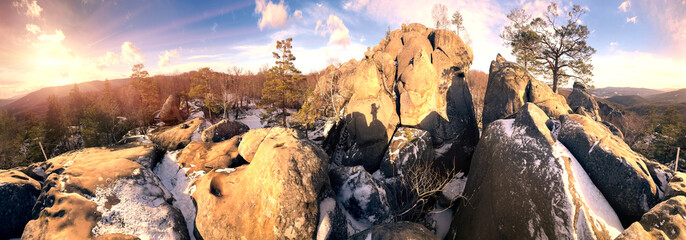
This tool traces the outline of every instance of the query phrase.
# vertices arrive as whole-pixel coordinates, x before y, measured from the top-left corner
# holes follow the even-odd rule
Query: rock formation
[[[202,131],[201,139],[205,142],[220,142],[231,138],[235,136],[240,135],[250,130],[248,126],[240,122],[224,119]]]
[[[448,239],[545,239],[574,239],[578,238],[610,239],[620,234],[623,229],[616,214],[591,181],[572,154],[559,142],[555,140],[554,133],[547,127],[548,115],[532,103],[526,103],[516,114],[514,119],[494,121],[487,126],[476,149],[464,195],[467,200],[456,212]]]
[[[686,208],[686,197],[682,196],[677,196],[664,201],[657,205],[644,215],[642,216],[640,221],[634,223],[628,228],[617,238],[618,240],[633,239],[682,239],[686,238]]]
[[[567,102],[573,111],[577,112],[579,108],[583,108],[590,116],[594,120],[598,121],[602,121],[600,116],[599,107],[597,103],[592,95],[586,91],[586,87],[581,82],[575,82],[573,86],[573,90],[567,98]]]
[[[242,159],[239,157],[238,148],[240,141],[240,137],[236,136],[231,139],[216,143],[192,142],[181,151],[177,156],[178,162],[182,168],[188,168],[190,172],[201,171],[209,171],[213,169],[220,169],[234,167],[240,164]]]
[[[438,238],[431,232],[423,226],[419,224],[410,222],[399,222],[397,223],[393,223],[378,225],[352,236],[351,239],[356,240],[401,240],[405,239],[422,240],[437,240]]]
[[[207,128],[207,122],[202,118],[196,118],[183,123],[173,126],[162,127],[151,132],[148,136],[150,140],[161,148],[166,151],[171,151],[183,148],[192,141],[201,141],[201,134],[204,129]]]
[[[29,177],[25,174],[16,170],[0,170],[0,203],[0,229],[0,236],[8,238],[16,238],[21,236],[25,226],[32,217],[31,209],[32,209],[40,192],[41,184],[37,181]]]
[[[160,120],[166,125],[172,125],[181,123],[185,120],[180,110],[181,101],[180,97],[177,93],[173,93],[167,98],[160,111]]]

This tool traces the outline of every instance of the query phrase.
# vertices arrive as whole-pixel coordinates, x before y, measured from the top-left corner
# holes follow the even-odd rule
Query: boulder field
[[[578,83],[567,100],[517,64],[497,55],[490,67],[483,114],[483,132],[478,127],[466,74],[473,60],[471,49],[454,32],[428,28],[420,24],[409,24],[391,32],[359,60],[353,59],[337,67],[331,66],[322,73],[313,92],[332,104],[335,115],[328,120],[321,145],[297,130],[283,127],[251,129],[237,121],[223,120],[213,123],[201,117],[188,118],[177,95],[170,95],[160,112],[160,124],[144,137],[131,138],[131,142],[106,147],[79,149],[29,166],[0,171],[0,238],[34,239],[616,239],[686,239],[686,175],[635,153],[622,139],[621,112],[599,103]]]

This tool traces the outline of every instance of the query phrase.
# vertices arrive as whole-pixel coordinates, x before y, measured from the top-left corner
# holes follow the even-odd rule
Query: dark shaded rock
[[[375,179],[360,165],[355,167],[339,167],[331,170],[329,174],[332,187],[336,194],[337,201],[341,203],[344,208],[355,220],[368,224],[376,224],[384,222],[389,216],[390,208],[383,183]]]
[[[576,160],[561,143],[554,140],[545,122],[550,118],[532,103],[527,103],[519,110],[514,119],[497,120],[487,126],[476,149],[464,193],[465,199],[458,209],[446,239],[569,239],[584,238],[609,239],[618,235],[623,229],[619,220],[610,206],[593,184]]]
[[[572,153],[579,161],[593,181],[610,203],[625,224],[638,220],[647,211],[658,202],[658,193],[657,188],[644,162],[645,158],[641,155],[631,150],[629,146],[602,124],[588,117],[574,114],[561,117],[562,126],[558,138]]]
[[[593,119],[597,121],[601,121],[600,113],[599,112],[599,107],[597,103],[591,94],[587,92],[585,86],[581,83],[575,81],[573,90],[567,98],[567,102],[572,110],[577,111],[576,108],[583,107],[585,111],[589,113]]]
[[[185,119],[180,110],[181,101],[180,96],[176,93],[172,93],[174,94],[169,95],[162,107],[160,111],[160,120],[166,125],[172,125],[182,123]]]
[[[602,121],[601,123],[607,127],[612,133],[614,135],[621,139],[624,139],[624,136],[621,130],[615,126],[615,125],[610,122],[606,121]]]
[[[32,217],[32,208],[36,201],[41,189],[41,184],[37,181],[29,177],[25,174],[16,170],[0,170],[0,223],[0,235],[4,238],[16,238],[21,236],[25,226]]]
[[[209,127],[202,132],[201,138],[203,142],[220,142],[234,137],[242,134],[249,131],[251,129],[246,125],[237,121],[233,121],[225,119]]]
[[[396,223],[390,223],[378,225],[354,235],[349,239],[358,240],[403,240],[407,239],[420,240],[438,240],[438,238],[429,230],[425,227],[419,224],[410,222],[400,222]]]
[[[405,175],[413,168],[421,166],[432,166],[434,158],[434,151],[429,133],[423,130],[411,128],[401,127],[394,134],[387,151],[381,162],[379,171],[382,173],[384,178],[388,178]]]

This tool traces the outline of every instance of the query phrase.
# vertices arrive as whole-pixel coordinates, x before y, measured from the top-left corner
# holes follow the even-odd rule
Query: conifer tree
[[[191,88],[189,92],[189,97],[192,98],[202,99],[208,112],[210,120],[212,118],[212,112],[218,112],[221,105],[218,100],[213,91],[211,83],[215,79],[217,74],[207,67],[199,69],[194,75],[191,80]]]
[[[49,157],[56,155],[60,153],[57,147],[61,145],[64,141],[67,136],[68,132],[67,126],[62,115],[61,106],[57,100],[56,96],[53,95],[48,98],[48,108],[44,122],[44,137],[43,147],[45,150],[46,154]]]
[[[135,64],[132,69],[133,74],[129,77],[134,80],[132,83],[138,94],[141,105],[137,112],[137,117],[140,122],[139,123],[141,127],[146,128],[149,123],[151,123],[154,117],[154,113],[159,106],[159,90],[155,81],[151,78],[146,70],[143,70],[144,66],[143,64]]]
[[[292,37],[284,40],[279,40],[276,45],[277,51],[273,52],[273,56],[276,60],[276,65],[270,68],[265,75],[267,79],[264,84],[262,91],[262,98],[259,104],[264,107],[267,113],[262,115],[262,121],[269,125],[280,124],[285,127],[287,126],[287,108],[296,104],[301,98],[302,90],[298,89],[298,85],[305,80],[301,75],[301,71],[296,68],[293,62],[297,59],[292,53]]]

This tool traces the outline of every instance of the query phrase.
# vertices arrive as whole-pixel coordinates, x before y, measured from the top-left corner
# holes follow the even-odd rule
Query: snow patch
[[[260,114],[267,113],[262,109],[250,109],[243,118],[236,120],[238,121],[245,124],[251,129],[265,128],[263,127],[266,125],[261,122]]]
[[[453,209],[447,209],[443,208],[435,204],[433,212],[429,214],[430,218],[435,222],[435,233],[438,239],[444,239],[447,235],[451,224],[453,219]]]
[[[328,239],[331,232],[331,221],[332,221],[331,217],[335,209],[336,203],[335,199],[329,197],[325,199],[320,203],[319,208],[320,213],[319,214],[320,218],[319,219],[318,229],[316,237],[317,240],[323,240]]]
[[[185,220],[191,239],[195,239],[193,234],[196,211],[196,209],[191,198],[191,189],[188,188],[191,183],[200,176],[194,176],[196,179],[192,179],[186,176],[186,170],[179,167],[177,157],[180,150],[168,152],[154,169],[154,173],[158,176],[165,188],[172,193],[174,199],[173,206],[180,210]]]

